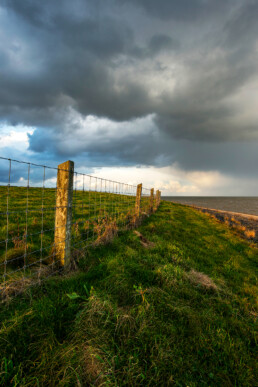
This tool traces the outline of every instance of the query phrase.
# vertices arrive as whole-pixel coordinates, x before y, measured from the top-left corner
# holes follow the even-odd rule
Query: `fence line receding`
[[[87,247],[108,242],[120,231],[135,227],[143,217],[149,215],[158,208],[160,201],[160,192],[145,188],[140,184],[136,186],[93,176],[74,171],[74,163],[69,160],[56,168],[4,158],[0,157],[0,291],[2,295],[6,295],[10,289],[18,291],[26,283],[30,284],[37,283],[48,276],[61,271],[64,266],[68,267],[81,256]]]

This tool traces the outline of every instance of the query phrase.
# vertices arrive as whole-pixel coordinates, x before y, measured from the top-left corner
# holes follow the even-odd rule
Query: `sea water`
[[[210,197],[194,196],[195,197],[187,196],[182,197],[178,196],[162,196],[161,200],[166,200],[183,204],[214,209],[219,209],[217,210],[236,212],[254,215],[258,215],[258,197],[220,197],[218,196],[214,197],[208,196]]]

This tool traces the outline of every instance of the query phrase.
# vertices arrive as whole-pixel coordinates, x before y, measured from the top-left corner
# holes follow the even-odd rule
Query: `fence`
[[[61,271],[65,268],[69,270],[75,261],[79,259],[87,247],[109,242],[119,231],[135,227],[143,217],[149,215],[157,209],[160,203],[160,193],[158,189],[154,197],[154,189],[146,189],[140,184],[136,186],[92,176],[74,171],[74,163],[69,160],[56,168],[0,157],[0,287],[0,294],[4,296],[18,292],[26,285],[38,283],[45,278]]]

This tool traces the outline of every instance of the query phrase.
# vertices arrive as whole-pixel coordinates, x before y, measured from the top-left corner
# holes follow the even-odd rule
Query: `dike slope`
[[[257,250],[227,226],[194,209],[178,204],[162,202],[158,211],[143,222],[136,232],[129,231],[116,238],[108,245],[88,250],[78,264],[78,270],[68,275],[53,278],[0,306],[0,348],[1,354],[0,385],[7,386],[123,386],[236,386],[252,386],[256,384],[255,325],[257,314]]]

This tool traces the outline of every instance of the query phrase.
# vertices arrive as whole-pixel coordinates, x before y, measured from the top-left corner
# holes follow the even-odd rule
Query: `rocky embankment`
[[[240,213],[219,210],[200,207],[192,206],[195,208],[203,212],[208,214],[222,222],[223,222],[236,229],[247,239],[256,243],[258,243],[258,216]]]

